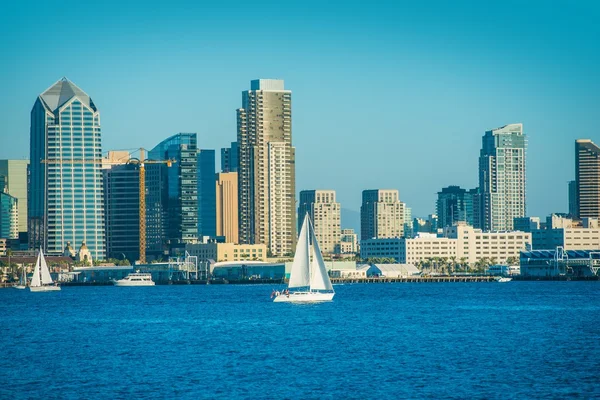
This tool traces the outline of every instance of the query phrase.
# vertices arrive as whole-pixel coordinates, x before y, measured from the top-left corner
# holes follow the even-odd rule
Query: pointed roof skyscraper
[[[74,97],[79,98],[81,102],[91,108],[92,110],[97,111],[96,107],[90,97],[86,93],[65,77],[63,77],[49,88],[46,90],[39,96],[43,103],[49,110],[50,112],[54,112],[68,101]]]

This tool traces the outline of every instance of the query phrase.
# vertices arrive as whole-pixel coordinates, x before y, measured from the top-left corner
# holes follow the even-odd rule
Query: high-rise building
[[[103,169],[105,194],[105,201],[107,253],[108,258],[121,259],[125,258],[132,262],[139,259],[139,234],[140,230],[139,219],[139,170],[137,165],[127,164],[111,165]]]
[[[526,213],[526,148],[527,144],[526,137],[523,133],[523,125],[519,123],[508,125],[495,129],[486,132],[482,139],[482,147],[479,160],[479,186],[481,197],[481,223],[484,231],[508,231],[513,229],[513,222],[515,217],[524,217]]]
[[[266,244],[270,253],[276,256],[290,254],[294,251],[296,238],[295,213],[295,149],[292,145],[291,106],[291,91],[285,89],[283,80],[260,79],[251,81],[251,89],[242,93],[242,108],[237,109],[238,151],[239,231],[240,243]]]
[[[195,242],[198,238],[198,201],[197,160],[198,156],[197,143],[197,137],[195,133],[179,133],[166,139],[153,148],[149,154],[149,158],[156,160],[175,160],[171,167],[159,163],[153,168],[148,168],[148,173],[146,177],[146,187],[148,191],[156,193],[150,200],[147,206],[152,217],[152,221],[154,225],[154,217],[165,216],[161,221],[156,221],[163,226],[152,226],[148,228],[149,239],[154,248],[158,248],[161,239],[153,236],[162,232],[166,233],[166,241],[169,248],[184,247],[185,243]]]
[[[216,191],[216,236],[224,236],[227,243],[239,243],[238,224],[238,174],[235,172],[230,172],[226,173],[221,173],[217,174]]]
[[[403,237],[410,238],[414,237],[413,236],[413,228],[412,209],[405,204],[407,203],[402,202],[403,212]]]
[[[364,190],[362,193],[361,218],[361,240],[373,238],[399,238],[403,236],[404,218],[403,204],[399,201],[399,194],[398,190]]]
[[[49,253],[62,253],[68,241],[76,246],[84,241],[94,259],[105,259],[106,253],[104,206],[104,197],[101,166],[101,141],[100,114],[92,99],[83,91],[64,77],[41,94],[37,99],[31,112],[30,159],[30,186],[28,202],[28,227],[30,247],[37,248],[42,247]]]
[[[334,253],[335,249],[339,247],[341,231],[340,221],[341,217],[341,208],[340,203],[336,202],[336,194],[334,190],[306,190],[300,192],[300,200],[298,210],[298,221],[302,221],[307,213],[313,222],[316,238],[323,253]],[[299,232],[301,227],[297,227]]]
[[[513,228],[515,231],[530,232],[540,228],[540,217],[518,217],[514,219],[514,224]]]
[[[18,203],[18,199],[7,192],[7,179],[4,175],[0,175],[0,238],[7,239],[17,239],[19,235],[19,222]]]
[[[600,218],[600,148],[590,140],[586,139],[580,139],[575,142],[576,162],[576,174],[578,217],[581,218],[589,217],[594,218]]]
[[[466,222],[468,225],[475,226],[474,203],[478,201],[478,189],[473,189],[469,190],[463,189],[458,186],[449,186],[441,190],[438,194],[436,205],[438,220],[438,228],[444,228],[453,225],[460,221]]]
[[[237,172],[238,168],[238,146],[237,142],[232,142],[230,148],[221,148],[221,171],[226,173],[229,172]]]
[[[577,217],[578,213],[577,194],[578,194],[577,187],[577,181],[573,180],[568,182],[568,196],[569,216],[572,217]]]
[[[18,199],[18,207],[19,221],[18,232],[27,232],[27,189],[29,160],[0,160],[0,175],[4,175],[6,178],[6,193]]]
[[[215,150],[198,150],[197,167],[197,182],[198,204],[198,238],[205,236],[212,237],[216,237],[216,201],[215,178]]]

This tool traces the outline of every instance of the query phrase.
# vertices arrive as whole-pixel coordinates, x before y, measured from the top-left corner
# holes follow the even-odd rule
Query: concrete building
[[[295,149],[292,145],[292,136],[291,91],[285,89],[283,80],[261,79],[251,81],[251,89],[242,93],[242,108],[237,110],[238,148],[239,238],[241,243],[250,244],[265,244],[275,257],[293,253],[296,241],[295,200]]]
[[[202,150],[198,150],[197,167],[197,190],[198,200],[197,204],[198,210],[198,238],[203,237],[210,237],[214,238],[216,235],[216,202],[215,179],[215,150]]]
[[[404,222],[404,215],[403,204],[399,199],[399,194],[398,190],[364,190],[362,193],[361,218],[361,238],[365,239],[376,238],[399,238],[403,236]]]
[[[237,172],[223,172],[217,174],[216,189],[216,236],[225,236],[225,242],[230,243],[239,243],[238,218],[238,176]]]
[[[410,263],[414,264],[434,257],[445,258],[456,257],[457,260],[465,259],[471,265],[484,258],[504,264],[508,258],[518,258],[520,251],[525,250],[531,246],[531,233],[521,232],[484,232],[480,229],[476,229],[463,223],[444,229],[445,237],[437,237],[432,234],[427,234],[411,239],[370,239],[361,241],[361,255],[362,259],[376,257],[393,258],[402,263]]]
[[[553,250],[560,246],[565,250],[600,250],[600,228],[566,227],[567,228],[544,229],[540,229],[532,231],[532,236],[533,242],[532,246],[534,250]]]
[[[357,254],[359,251],[358,240],[358,236],[353,229],[342,229],[341,232],[339,247],[336,251],[337,254]]]
[[[203,243],[187,244],[185,250],[192,256],[197,256],[199,261],[209,260],[213,260],[217,262],[234,261],[266,261],[267,257],[267,247],[263,244],[248,244],[218,243],[212,242],[210,243]]]
[[[50,253],[61,253],[67,242],[76,243],[86,242],[94,259],[106,259],[106,250],[103,182],[100,162],[102,149],[101,144],[100,113],[91,98],[78,87],[64,77],[42,93],[36,100],[31,112],[30,169],[30,188],[28,202],[28,228],[30,248],[41,248]]]
[[[436,210],[438,217],[438,227],[443,228],[454,225],[461,220],[474,227],[476,219],[474,215],[474,203],[479,200],[478,189],[467,190],[456,186],[449,186],[441,190],[437,195]]]
[[[514,230],[518,231],[527,232],[532,232],[533,230],[540,229],[540,217],[519,217],[514,219]]]
[[[320,248],[322,252],[332,254],[339,245],[341,233],[340,223],[341,215],[341,208],[340,203],[336,202],[336,193],[332,190],[306,190],[300,192],[300,202],[298,208],[298,231],[299,233],[305,215],[308,214],[313,223],[315,234]]]
[[[28,172],[29,164],[29,160],[0,160],[0,176],[4,176],[6,178],[5,185],[5,192],[16,198],[18,201],[18,209],[19,221],[18,232],[27,232],[27,223],[28,219],[27,208]]]
[[[526,150],[527,142],[526,137],[523,133],[523,125],[519,123],[508,125],[495,129],[486,132],[482,139],[482,147],[479,160],[479,187],[481,194],[481,223],[484,231],[508,231],[513,230],[514,218],[526,216]]]
[[[596,218],[600,218],[600,148],[590,140],[586,139],[580,139],[575,141],[576,171],[577,201],[578,211],[577,216],[581,218],[587,217]]]

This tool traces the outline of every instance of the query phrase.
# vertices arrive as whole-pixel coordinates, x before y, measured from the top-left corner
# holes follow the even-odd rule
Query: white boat
[[[40,249],[33,274],[31,282],[29,286],[30,292],[35,292],[60,291],[61,290],[60,286],[56,285],[51,278],[49,270],[41,249]]]
[[[155,286],[155,282],[153,281],[150,273],[142,273],[136,272],[138,273],[132,273],[128,274],[125,278],[118,280],[113,280],[113,284],[116,286]]]
[[[499,282],[501,283],[508,282],[512,281],[512,278],[508,277],[500,277],[496,279],[498,283]]]
[[[333,287],[327,273],[324,262],[310,219],[307,213],[305,217],[300,233],[289,280],[288,289],[280,293],[275,293],[274,302],[290,302],[297,303],[331,301],[335,294]]]
[[[14,285],[13,288],[22,290],[27,288],[27,284],[25,267],[23,265],[23,271],[22,276],[18,284]]]

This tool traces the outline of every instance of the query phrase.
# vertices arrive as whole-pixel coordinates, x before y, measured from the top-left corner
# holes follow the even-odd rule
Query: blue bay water
[[[260,285],[159,286],[146,288],[90,287],[66,287],[59,293],[31,293],[12,289],[0,290],[0,335],[2,346],[0,361],[0,398],[249,398],[303,399],[366,398],[532,398],[599,397],[600,337],[600,285],[596,282],[513,282],[507,283],[387,284],[336,285],[336,297],[332,303],[305,305],[273,304],[269,297],[274,286]]]

